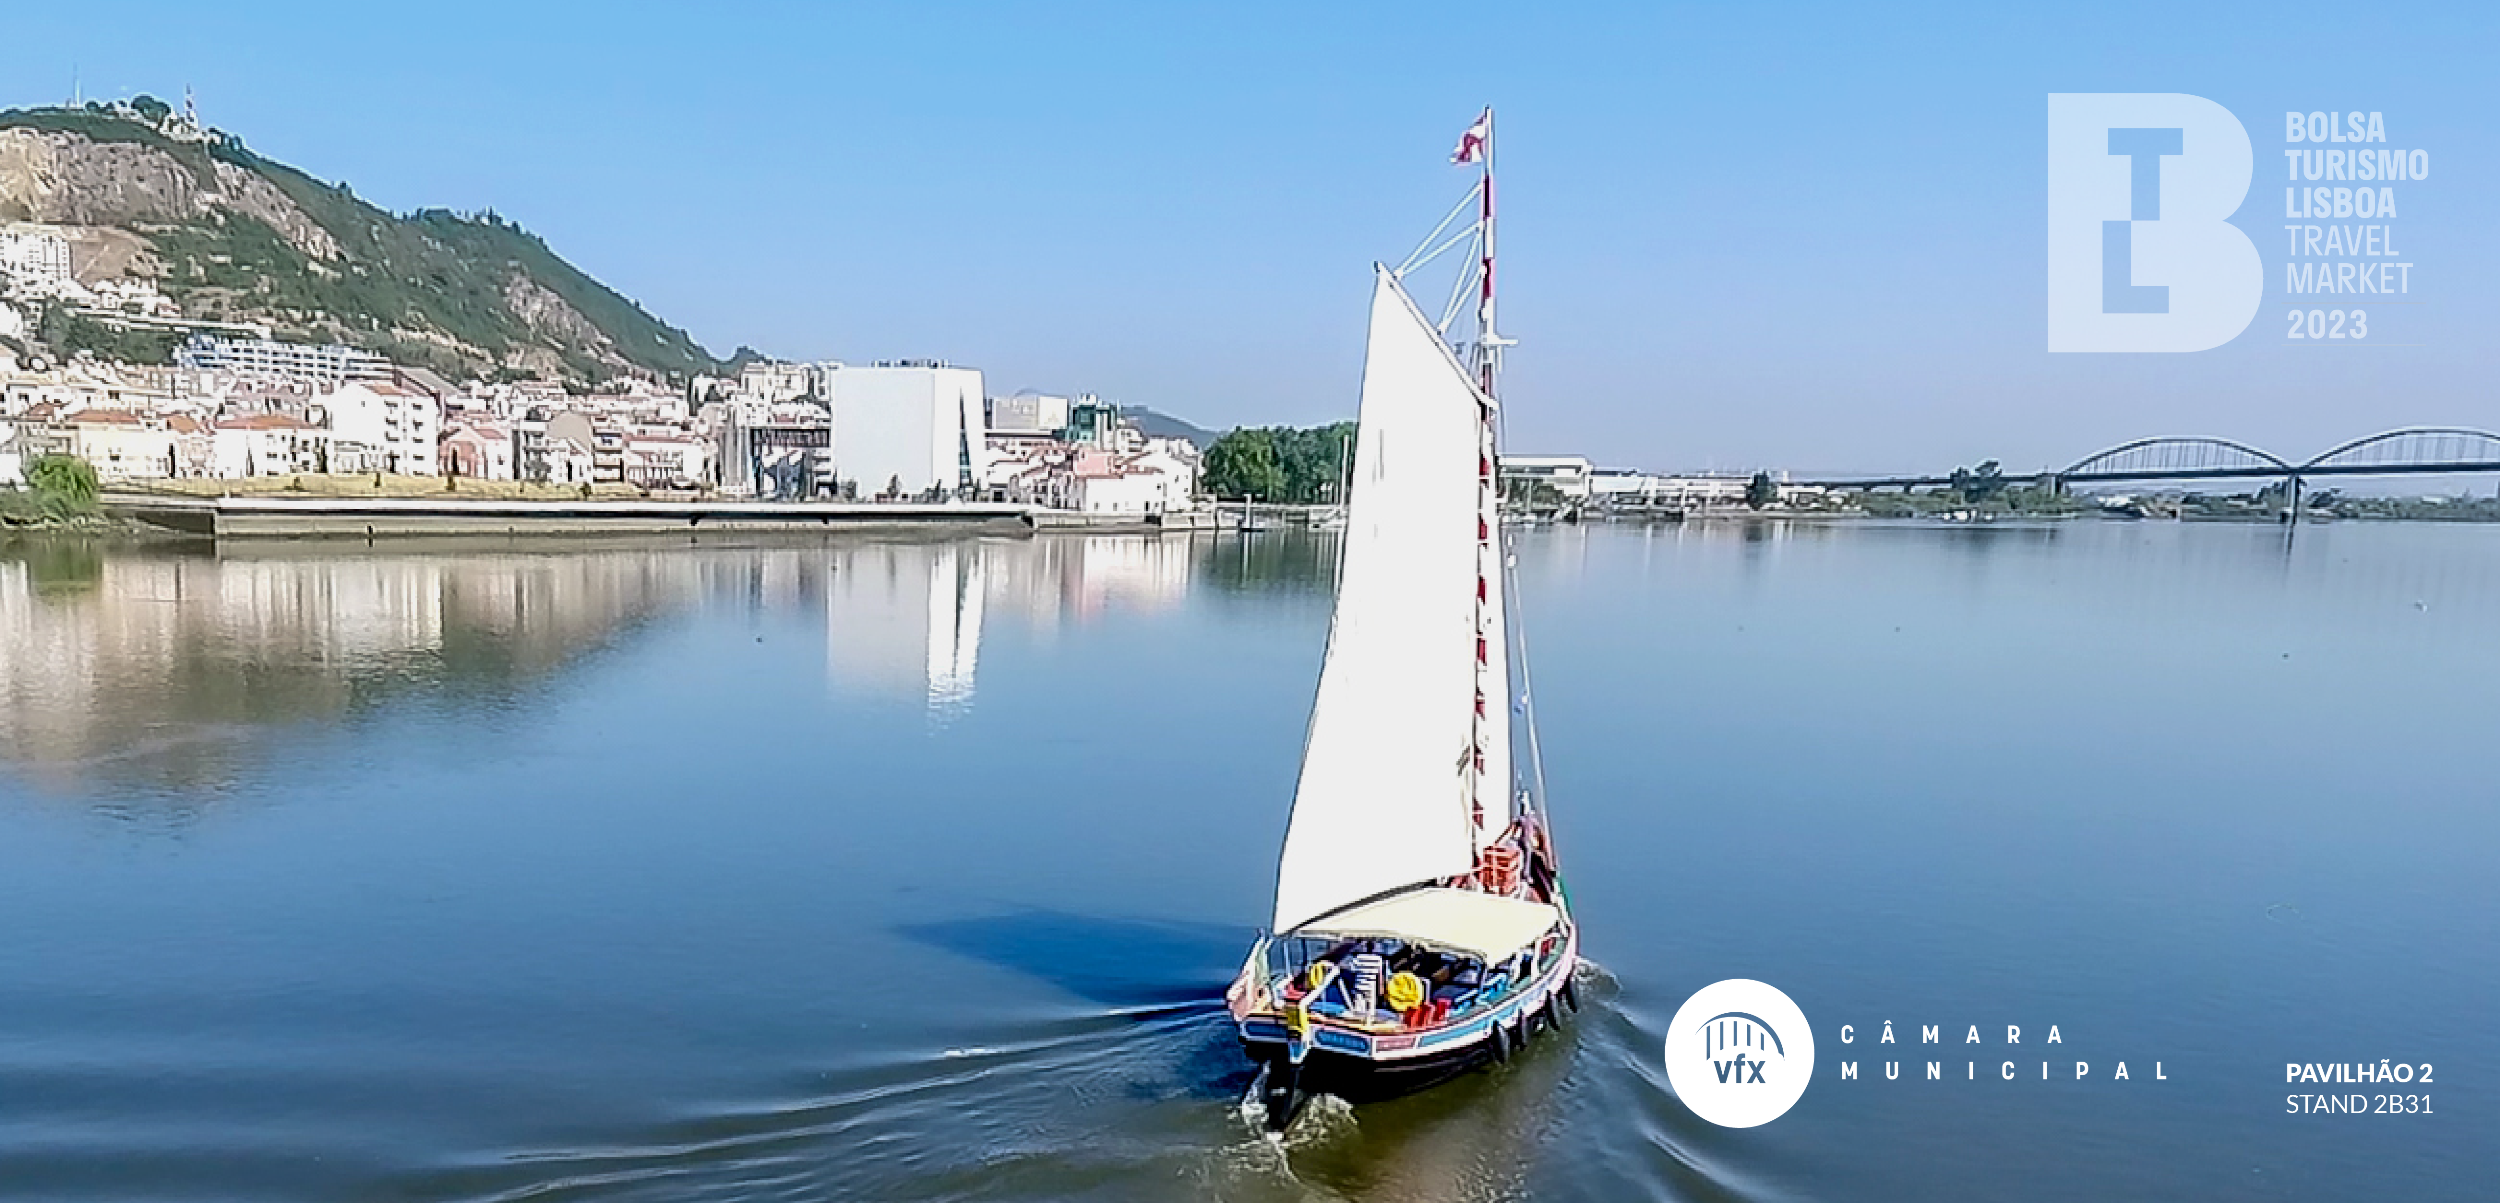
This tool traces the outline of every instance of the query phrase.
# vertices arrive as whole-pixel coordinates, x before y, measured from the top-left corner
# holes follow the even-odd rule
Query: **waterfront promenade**
[[[625,499],[537,500],[443,497],[187,497],[110,491],[99,500],[106,513],[178,532],[222,538],[285,537],[377,537],[411,535],[634,535],[739,532],[859,531],[866,532],[1020,533],[1066,524],[1058,519],[1086,516],[1045,514],[1027,505],[1000,503],[891,503]],[[1152,529],[1143,515],[1121,515],[1123,528]]]

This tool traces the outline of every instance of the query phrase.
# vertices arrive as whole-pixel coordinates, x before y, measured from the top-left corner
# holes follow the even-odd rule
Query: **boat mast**
[[[1497,418],[1495,401],[1501,342],[1496,332],[1495,220],[1496,216],[1493,110],[1488,106],[1480,119],[1481,141],[1474,149],[1480,172],[1478,337],[1476,351],[1480,396],[1478,536],[1475,614],[1476,654],[1470,809],[1470,836],[1481,843],[1488,784],[1506,811],[1508,782],[1486,782],[1486,742],[1506,735],[1507,699],[1487,698],[1492,655],[1507,655],[1507,640],[1497,640],[1491,626],[1491,591],[1502,587],[1497,468]]]
[[[1482,118],[1485,133],[1481,157],[1481,243],[1478,358],[1481,388],[1487,398],[1495,398],[1501,341],[1495,332],[1495,247],[1496,201],[1494,161],[1493,110],[1488,106]],[[1489,408],[1485,419],[1488,435],[1494,427]]]

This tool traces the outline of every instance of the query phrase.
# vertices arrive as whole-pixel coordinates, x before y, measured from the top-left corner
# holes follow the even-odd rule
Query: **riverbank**
[[[147,528],[125,517],[114,516],[41,495],[36,490],[0,488],[0,537],[61,535],[70,536],[143,537],[150,533]]]
[[[1036,527],[1028,507],[1013,504],[788,502],[583,498],[558,501],[440,496],[425,498],[377,496],[185,496],[169,493],[107,492],[98,501],[104,514],[186,534],[222,538],[376,538],[411,535],[695,535],[718,532],[923,530],[956,533],[1027,533]]]
[[[988,534],[1196,532],[1243,526],[1242,515],[1214,508],[1168,513],[1082,513],[1007,502],[915,502],[781,501],[725,498],[709,493],[648,493],[625,485],[569,486],[372,474],[168,481],[113,488],[96,499],[101,512],[114,519],[187,535],[220,538],[352,538],[483,535],[496,537],[662,535],[696,538],[727,532]]]

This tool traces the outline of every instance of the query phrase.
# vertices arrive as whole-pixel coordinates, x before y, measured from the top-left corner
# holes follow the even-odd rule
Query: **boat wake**
[[[1252,1078],[1212,984],[1192,1003],[1154,1001],[1030,1015],[980,1034],[795,1075],[767,1097],[705,1108],[634,1135],[476,1158],[391,1185],[401,1196],[488,1201],[806,1199],[1162,1200],[1180,1198],[1306,1203],[1313,1200],[1486,1201],[1525,1198],[1737,1199],[1766,1197],[1702,1152],[1710,1138],[1666,1091],[1655,1024],[1620,1008],[1615,979],[1586,961],[1578,968],[1582,1013],[1502,1067],[1472,1073],[1425,1094],[1358,1109],[1328,1095],[1312,1099],[1280,1139],[1266,1135]]]

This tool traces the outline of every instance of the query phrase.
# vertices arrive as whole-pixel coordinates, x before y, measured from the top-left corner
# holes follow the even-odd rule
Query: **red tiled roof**
[[[217,428],[239,430],[280,430],[319,429],[314,424],[284,413],[260,413],[222,419],[216,423]]]
[[[126,411],[102,409],[87,409],[71,415],[63,420],[69,425],[105,425],[138,426],[145,424],[139,415]]]

